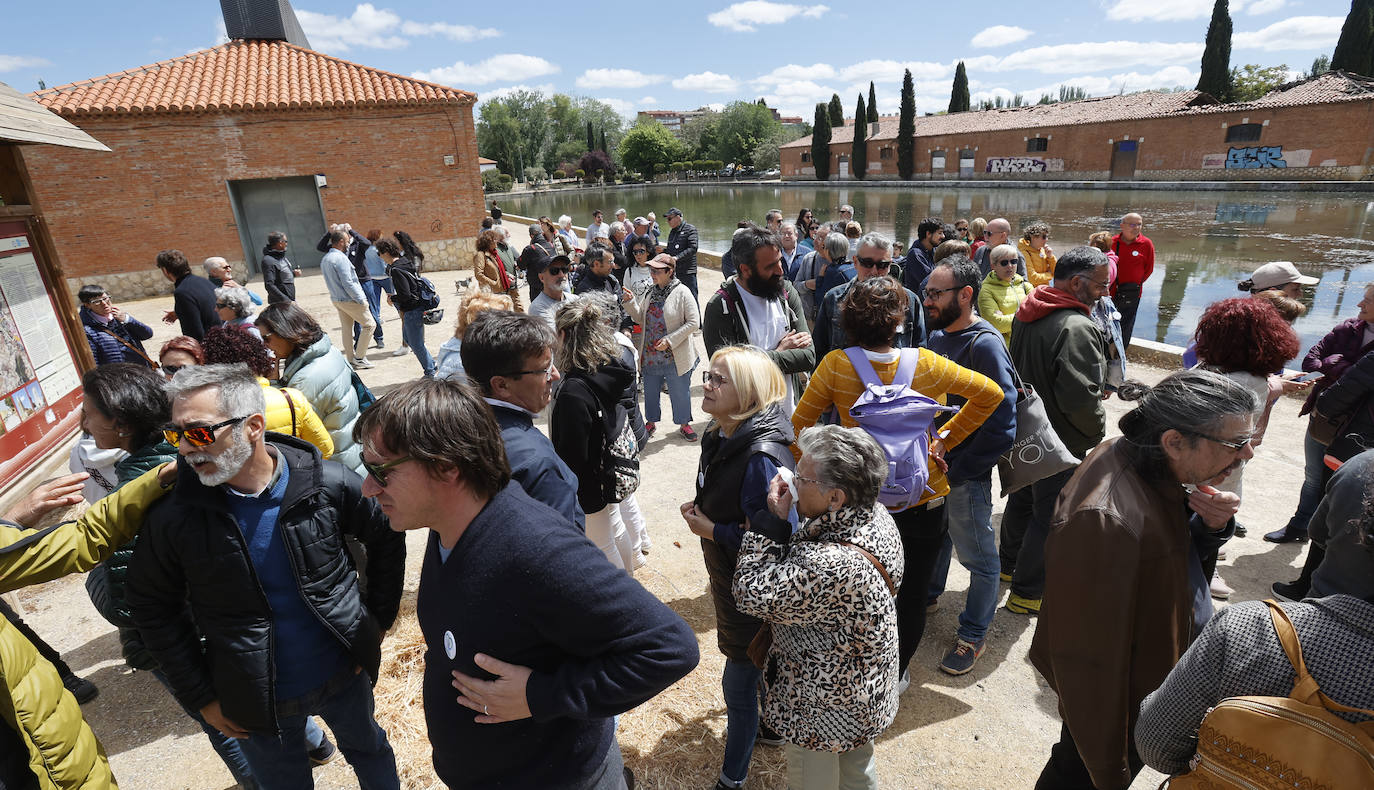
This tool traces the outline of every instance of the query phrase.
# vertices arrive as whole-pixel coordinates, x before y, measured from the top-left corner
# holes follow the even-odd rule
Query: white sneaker
[[[910,679],[909,670],[902,673],[899,680],[898,689],[898,695],[899,697],[903,695],[909,687],[911,681]]]
[[[1214,599],[1221,600],[1228,600],[1231,595],[1234,591],[1215,571],[1211,581],[1210,588],[1211,595]]]
[[[403,346],[390,353],[390,356],[394,357],[398,357],[405,356],[411,353],[411,350],[407,347]]]
[[[365,359],[352,361],[352,366],[356,369],[362,370],[365,369],[371,369],[375,367],[373,364]]]

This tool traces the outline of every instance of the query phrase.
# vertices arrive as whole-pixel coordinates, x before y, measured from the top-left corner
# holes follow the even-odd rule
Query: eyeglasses
[[[199,426],[184,428],[179,428],[172,426],[163,429],[163,434],[167,441],[175,447],[179,447],[183,437],[192,447],[205,447],[214,443],[217,439],[216,432],[220,429],[227,426],[236,425],[247,419],[247,416],[232,418],[210,426]]]
[[[216,308],[231,308],[232,306],[231,304],[224,302],[216,302]]]
[[[937,299],[945,293],[953,292],[959,290],[958,288],[950,288],[942,289],[927,287],[925,290],[925,295],[927,299]]]
[[[384,463],[376,464],[371,463],[363,459],[360,459],[365,470],[377,483],[380,487],[385,488],[388,484],[388,474],[389,470],[400,464],[410,460],[414,460],[412,456],[406,455]]]
[[[1099,281],[1094,278],[1090,277],[1086,275],[1081,275],[1086,279],[1094,283],[1100,287],[1105,290],[1110,290],[1110,282],[1104,281]]]
[[[723,385],[729,383],[725,377],[710,371],[703,371],[702,376],[703,385],[709,385],[714,388],[718,388]]]
[[[830,486],[822,481],[815,479],[802,476],[794,473],[793,478],[794,480],[802,482],[808,482],[820,488],[829,488]]]
[[[523,370],[513,372],[504,375],[508,378],[514,378],[526,375],[534,375],[541,374],[545,376],[546,380],[551,379],[556,372],[556,367],[555,363],[551,361],[547,368],[543,369]]]
[[[103,295],[101,297],[87,301],[86,304],[90,305],[101,304],[108,304],[112,302],[112,298],[108,295]]]
[[[855,260],[858,265],[867,268],[880,269],[887,269],[892,265],[892,260],[876,259],[872,259],[856,256]]]
[[[642,255],[648,256],[648,251],[644,249],[635,249],[632,254],[637,256]]]
[[[169,378],[186,366],[182,365],[162,365],[161,369]]]
[[[1234,440],[1226,440],[1218,438],[1202,433],[1194,431],[1188,431],[1193,435],[1214,442],[1230,449],[1236,452],[1239,452],[1252,443],[1254,436],[1247,436],[1238,441]]]

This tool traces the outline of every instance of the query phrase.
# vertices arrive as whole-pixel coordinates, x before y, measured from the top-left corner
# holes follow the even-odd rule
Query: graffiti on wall
[[[1226,169],[1286,168],[1288,166],[1283,156],[1282,146],[1256,146],[1252,147],[1230,147],[1225,164]]]
[[[1063,159],[1044,159],[1036,157],[1014,156],[1012,157],[991,157],[987,160],[986,173],[1018,173],[1063,172]]]

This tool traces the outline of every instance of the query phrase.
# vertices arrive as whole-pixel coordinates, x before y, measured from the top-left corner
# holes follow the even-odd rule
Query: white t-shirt
[[[564,294],[563,300],[556,301],[548,297],[542,290],[531,303],[527,312],[531,315],[543,317],[553,327],[555,323],[555,312],[561,306],[576,300],[578,296],[570,291]]]
[[[786,317],[785,302],[780,299],[764,299],[751,294],[741,286],[738,291],[747,319],[750,344],[766,351],[774,350],[782,338],[791,328]],[[785,376],[787,395],[782,404],[784,412],[790,420],[796,401],[796,397],[790,376]]]

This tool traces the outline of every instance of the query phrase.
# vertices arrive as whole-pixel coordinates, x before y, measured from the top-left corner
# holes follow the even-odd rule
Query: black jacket
[[[685,275],[694,275],[697,271],[697,255],[699,243],[698,231],[694,226],[684,221],[670,232],[665,252],[676,259],[676,276],[680,279]]]
[[[349,230],[351,240],[349,245],[344,252],[354,267],[360,282],[370,279],[366,265],[366,250],[372,246],[371,242],[354,230]],[[322,253],[327,253],[330,248],[328,230],[317,244],[317,250]]]
[[[419,298],[417,290],[419,285],[419,274],[415,267],[414,263],[407,258],[403,257],[395,260],[389,267],[393,284],[395,289],[394,302],[398,310],[405,312],[417,309],[427,309],[428,305]]]
[[[251,562],[242,532],[229,511],[224,490],[204,486],[183,459],[174,491],[150,509],[130,565],[127,590],[129,607],[146,645],[166,675],[177,699],[191,711],[219,699],[224,715],[251,733],[276,733],[275,665],[292,657],[273,655],[272,612]],[[290,464],[290,477],[277,523],[307,605],[375,682],[379,669],[381,636],[397,617],[404,576],[405,546],[403,534],[393,531],[373,500],[362,497],[360,477],[336,462],[323,460],[315,447],[294,437],[268,433],[269,442]],[[345,535],[355,536],[367,549],[365,602],[353,561],[345,544]],[[206,638],[203,652],[197,631]]]
[[[176,281],[174,288],[174,310],[180,323],[181,334],[203,342],[206,330],[223,323],[216,309],[215,287],[208,279],[192,274],[187,274]]]
[[[268,303],[273,304],[294,301],[296,295],[293,266],[286,256],[285,250],[276,250],[264,247],[261,265],[265,287],[268,293]]]
[[[567,372],[552,406],[550,437],[556,451],[578,479],[578,500],[585,514],[600,512],[609,504],[603,492],[604,451],[609,425],[615,422],[616,407],[635,380],[635,372],[614,359],[590,374],[577,370]]]

